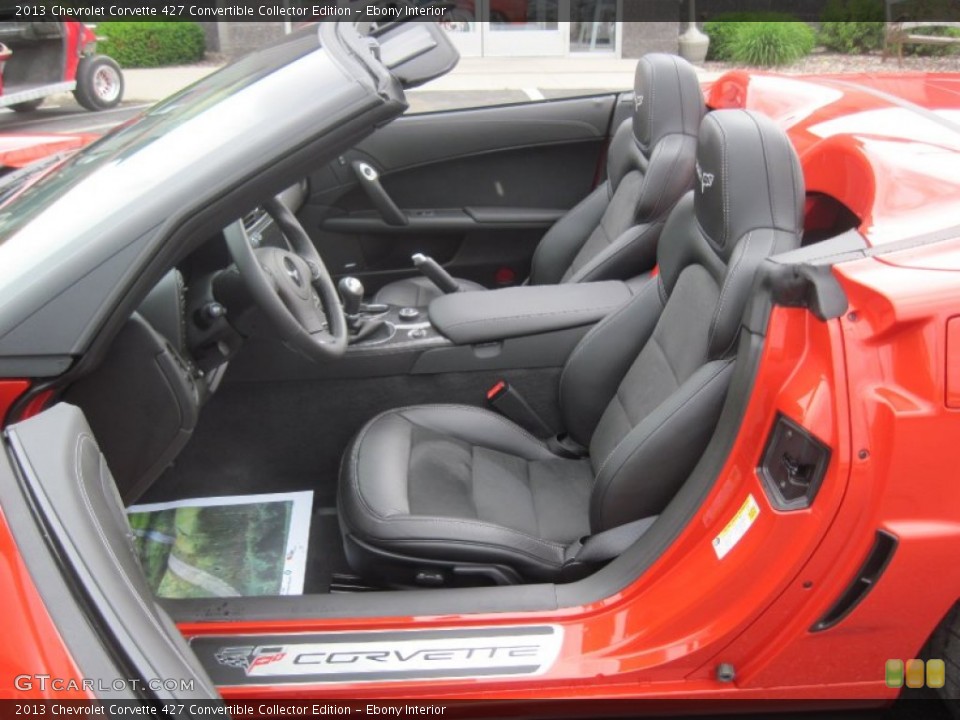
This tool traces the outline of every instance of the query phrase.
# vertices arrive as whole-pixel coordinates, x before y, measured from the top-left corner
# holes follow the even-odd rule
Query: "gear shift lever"
[[[341,278],[338,284],[338,290],[341,297],[345,316],[350,335],[350,342],[358,342],[372,336],[380,330],[384,325],[383,321],[379,319],[364,318],[362,314],[363,309],[362,300],[364,293],[364,287],[360,280],[351,276]]]
[[[356,277],[349,276],[341,279],[338,284],[338,290],[342,300],[344,312],[352,329],[359,322],[359,312],[363,296],[364,290],[363,284]]]

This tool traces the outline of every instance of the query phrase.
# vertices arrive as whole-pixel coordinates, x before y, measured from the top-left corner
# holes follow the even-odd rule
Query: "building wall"
[[[678,49],[678,36],[681,28],[678,19],[678,0],[622,0],[628,18],[630,12],[644,12],[644,17],[663,18],[653,22],[621,22],[623,57],[641,57],[644,53],[656,51],[676,53]],[[284,29],[282,22],[223,22],[202,22],[205,31],[208,51],[220,53],[229,59],[234,59],[254,50],[282,36]]]
[[[219,35],[217,27],[219,23],[215,22],[202,21],[198,23],[204,31],[205,37],[205,48],[207,52],[220,53]]]
[[[234,59],[266,45],[278,39],[284,35],[284,22],[237,22],[222,21],[203,24],[213,28],[204,28],[207,33],[207,50],[214,50],[213,44],[217,45],[215,51],[223,54],[229,59]]]
[[[622,57],[637,58],[648,52],[663,52],[676,53],[678,49],[678,37],[686,24],[680,21],[681,16],[687,18],[687,3],[676,0],[622,0],[622,17],[644,17],[644,21],[626,21],[621,23],[622,41]],[[207,49],[233,59],[265,45],[282,36],[285,25],[281,22],[225,22],[202,22],[207,36]],[[697,15],[702,20],[727,12],[757,9],[758,0],[698,0]],[[809,21],[816,20],[827,0],[791,0],[790,12],[800,18]]]
[[[651,22],[621,22],[622,42],[622,58],[638,58],[649,52],[660,52],[677,53],[680,24],[676,17],[676,0],[669,0],[660,4],[664,6],[663,10],[671,10],[674,19]],[[646,13],[651,5],[657,4],[660,0],[624,0],[625,12],[631,3],[638,2],[644,4]]]

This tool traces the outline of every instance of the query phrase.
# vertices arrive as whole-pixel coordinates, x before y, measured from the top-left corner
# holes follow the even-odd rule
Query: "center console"
[[[340,288],[352,336],[345,357],[318,364],[293,353],[277,353],[275,343],[251,338],[230,366],[233,378],[272,376],[289,378],[358,378],[562,367],[578,342],[595,323],[628,301],[639,287],[636,282],[607,281],[603,282],[514,287],[491,290],[454,292],[434,299],[428,307],[405,307],[362,304],[362,288]],[[347,295],[359,297],[348,301]]]
[[[516,287],[476,292],[461,292],[443,295],[431,302],[428,312],[431,321],[440,333],[459,345],[480,343],[554,332],[591,325],[628,300],[632,294],[627,285],[619,281]]]
[[[391,353],[451,345],[451,341],[442,335],[430,320],[427,308],[400,307],[391,305],[369,306],[361,306],[357,314],[359,322],[375,324],[375,329],[365,336],[352,340],[348,346],[348,355],[374,355],[387,352]]]
[[[377,329],[351,342],[347,354],[353,356],[372,356],[402,352],[416,353],[410,372],[445,372],[490,369],[561,366],[574,346],[592,325],[629,299],[633,293],[627,284],[617,281],[593,283],[514,287],[495,290],[450,293],[435,299],[425,308],[361,305],[353,320],[354,324],[376,323]]]

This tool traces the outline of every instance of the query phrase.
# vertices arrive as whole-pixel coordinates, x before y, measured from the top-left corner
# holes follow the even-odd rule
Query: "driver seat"
[[[697,157],[698,184],[669,215],[658,251],[659,273],[633,299],[595,326],[571,352],[560,379],[561,412],[568,436],[588,450],[583,458],[564,457],[509,420],[487,409],[456,405],[420,405],[387,411],[368,421],[346,451],[341,466],[338,509],[348,561],[360,575],[388,585],[469,584],[479,578],[488,583],[566,580],[583,536],[599,533],[661,513],[692,471],[714,432],[732,375],[740,323],[758,268],[766,257],[799,247],[805,190],[797,156],[785,134],[768,118],[743,110],[720,110],[707,115],[700,130]]]
[[[693,185],[697,133],[704,113],[704,99],[695,69],[686,61],[675,55],[650,53],[639,60],[635,75],[634,112],[620,124],[608,146],[606,180],[555,223],[540,241],[533,257],[529,284],[553,284],[630,278],[651,270],[655,262],[657,244],[665,220],[672,207]],[[415,277],[389,283],[376,294],[373,302],[416,307],[426,306],[443,292],[426,277]],[[463,279],[456,279],[462,290],[484,290],[483,285]]]

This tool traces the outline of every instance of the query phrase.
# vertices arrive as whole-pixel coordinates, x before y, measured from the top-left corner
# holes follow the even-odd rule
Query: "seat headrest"
[[[663,136],[679,133],[696,137],[705,111],[704,98],[695,69],[686,61],[678,56],[661,53],[649,53],[639,60],[635,75],[635,108],[633,120],[634,134],[641,147],[650,150]]]
[[[697,220],[707,239],[721,258],[728,261],[738,241],[750,230],[766,228],[797,234],[801,231],[805,192],[803,178],[797,155],[785,133],[769,118],[747,110],[733,109],[712,111],[705,118],[700,129],[694,193],[694,206]]]

